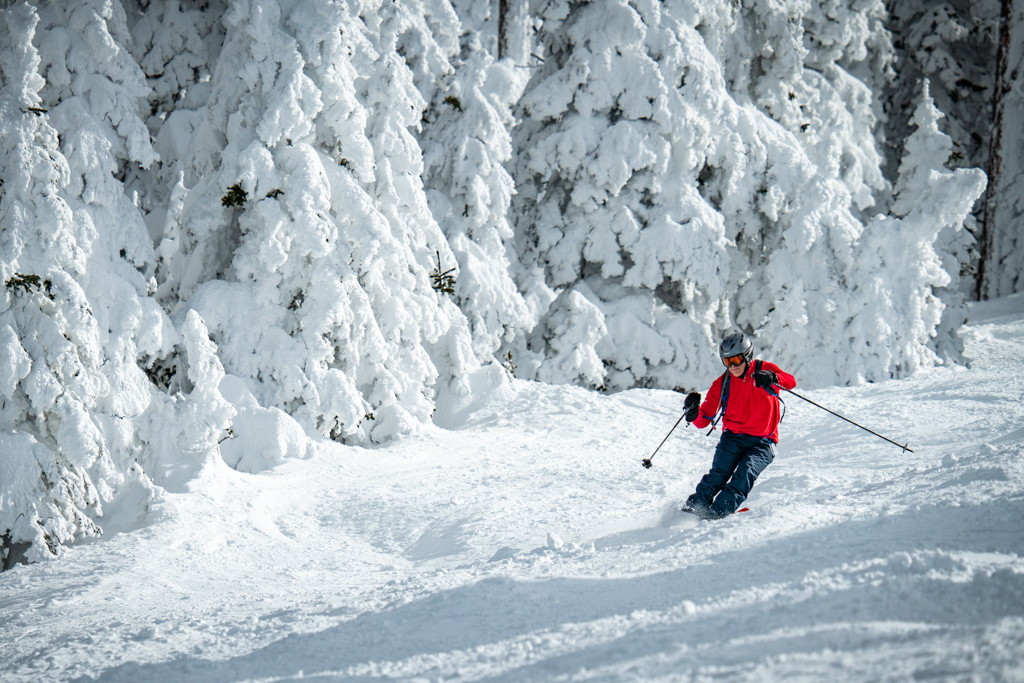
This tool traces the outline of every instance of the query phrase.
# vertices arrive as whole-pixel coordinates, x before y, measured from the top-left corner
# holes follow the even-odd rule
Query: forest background
[[[740,328],[807,387],[885,381],[941,364],[961,364],[965,300],[1004,296],[1024,289],[1020,232],[1022,11],[1015,2],[636,0],[498,2],[271,0],[21,2],[0,8],[0,505],[3,565],[52,558],[76,538],[99,535],[105,502],[182,488],[211,455],[250,473],[305,454],[310,438],[371,447],[432,422],[437,406],[468,400],[473,371],[491,363],[520,378],[614,392],[634,387],[700,390],[721,371],[714,349],[722,334]]]

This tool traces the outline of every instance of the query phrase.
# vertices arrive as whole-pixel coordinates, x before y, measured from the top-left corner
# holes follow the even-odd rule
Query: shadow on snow
[[[305,676],[327,681],[423,675],[455,675],[462,664],[485,666],[491,672],[478,678],[497,680],[532,680],[577,672],[582,668],[626,665],[643,660],[667,674],[685,667],[753,663],[784,652],[850,651],[892,636],[864,626],[890,622],[927,626],[917,637],[977,640],[986,625],[1004,617],[1024,616],[1024,574],[1007,570],[978,572],[952,580],[957,566],[913,567],[910,558],[917,551],[952,562],[947,554],[926,551],[1011,553],[1023,546],[1024,499],[969,508],[934,508],[896,515],[846,522],[729,552],[704,563],[658,574],[620,578],[556,578],[540,582],[490,578],[403,605],[372,612],[317,633],[292,635],[248,654],[219,662],[188,656],[156,664],[127,663],[77,682],[283,680]],[[563,643],[536,647],[530,656],[512,657],[518,640]],[[388,663],[383,670],[351,669],[373,663]],[[803,576],[793,576],[794,557],[801,560]],[[593,622],[618,618],[616,627]],[[931,529],[943,530],[941,539],[927,534]],[[895,552],[905,563],[885,559]],[[579,631],[559,639],[566,628]],[[650,618],[633,618],[639,609]]]

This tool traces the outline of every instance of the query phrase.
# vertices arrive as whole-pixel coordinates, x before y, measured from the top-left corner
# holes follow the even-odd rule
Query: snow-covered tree
[[[507,215],[516,184],[503,165],[513,156],[510,132],[513,123],[510,109],[518,99],[528,76],[528,70],[517,67],[512,57],[499,62],[481,42],[481,32],[489,15],[477,18],[471,3],[462,12],[468,27],[462,31],[463,41],[449,72],[442,74],[433,88],[420,88],[433,93],[420,138],[424,148],[424,178],[431,209],[445,235],[457,266],[453,297],[469,321],[477,357],[487,361],[504,344],[511,343],[517,333],[533,328],[534,321],[512,277],[518,258],[511,243],[513,234]],[[450,264],[441,261],[437,269],[444,269]]]
[[[554,362],[558,368],[536,369],[533,374],[548,380],[621,388],[637,385],[675,386],[701,380],[708,373],[699,358],[713,340],[713,331],[729,322],[724,286],[730,272],[723,219],[698,192],[697,178],[715,144],[707,135],[722,108],[723,80],[701,47],[700,35],[656,4],[608,1],[576,6],[555,2],[539,4],[533,14],[543,22],[544,64],[537,69],[520,103],[522,123],[516,131],[518,194],[512,203],[517,226],[517,247],[525,266],[519,280],[530,300],[552,304],[529,339],[529,349],[543,358],[561,358],[559,331],[576,330],[570,344],[590,343],[578,356],[581,360],[596,352],[604,364]],[[568,294],[571,289],[587,298],[594,313],[585,313],[579,297]],[[534,268],[543,269],[543,280],[529,279]],[[686,88],[704,97],[686,97]],[[562,290],[556,298],[544,290]]]
[[[191,137],[185,133],[198,125],[199,112],[210,96],[212,74],[223,43],[224,31],[221,19],[227,8],[222,0],[205,0],[201,3],[172,0],[130,0],[125,3],[126,19],[132,38],[127,47],[145,75],[149,90],[147,94],[148,109],[143,116],[162,159],[145,169],[131,166],[126,169],[125,185],[137,198],[153,240],[159,241],[164,232],[169,207],[181,196],[171,199]],[[177,119],[162,136],[165,125],[172,119]],[[158,268],[164,264],[158,259]]]
[[[521,100],[523,124],[517,131],[519,193],[512,203],[524,265],[543,267],[548,288],[583,292],[604,317],[592,317],[593,331],[603,324],[608,334],[584,333],[577,339],[600,338],[592,347],[608,369],[607,386],[693,386],[720,372],[712,342],[734,325],[751,334],[811,386],[902,375],[937,360],[933,349],[953,340],[928,309],[947,276],[921,275],[892,312],[870,307],[872,294],[854,277],[873,207],[887,205],[890,193],[875,140],[882,105],[874,94],[892,75],[890,45],[881,1],[864,3],[706,5],[610,0],[578,6],[554,1],[536,3],[545,58]],[[879,367],[877,350],[851,343],[843,328],[872,314],[871,330],[883,330],[889,313],[928,331],[913,337],[925,362],[905,362],[897,352]],[[551,348],[555,330],[545,317],[529,339],[529,347],[550,359],[561,355]],[[973,181],[946,186],[957,202],[973,194]],[[582,320],[559,310],[570,301],[560,294],[546,316]],[[927,235],[918,256],[930,265],[937,235]],[[890,330],[872,341],[897,345],[901,334]],[[561,376],[559,380],[600,384],[600,377]],[[942,222],[952,230],[961,224],[953,210]]]
[[[148,125],[154,133],[158,132],[164,121],[175,111],[197,109],[204,105],[210,92],[210,78],[223,42],[224,28],[220,20],[226,8],[225,3],[211,0],[200,3],[182,2],[178,0],[139,0],[127,3],[126,18],[132,34],[131,53],[143,71],[152,90],[148,95],[149,107]]]
[[[137,432],[139,440],[143,445],[137,461],[161,488],[180,492],[202,467],[209,466],[220,456],[219,445],[233,436],[232,421],[238,411],[220,392],[225,373],[217,354],[217,346],[210,340],[208,329],[198,313],[189,309],[180,330],[181,385],[185,390],[171,395],[156,393],[146,414],[147,420],[140,421]]]
[[[0,175],[4,180],[0,211],[4,296],[0,324],[3,381],[0,414],[5,441],[0,496],[0,525],[7,545],[31,543],[26,556],[32,560],[51,556],[77,536],[101,532],[93,518],[102,516],[102,506],[134,481],[147,488],[148,482],[132,463],[138,452],[133,425],[148,408],[152,386],[135,360],[141,355],[159,352],[170,344],[166,317],[147,295],[146,271],[152,264],[152,248],[139,215],[114,175],[127,159],[150,164],[154,157],[144,125],[135,114],[135,100],[144,90],[140,71],[123,50],[124,22],[117,3],[52,3],[39,12],[24,2],[2,12],[0,112]]]
[[[192,136],[178,197],[181,205],[168,222],[168,280],[179,310],[197,309],[209,327],[227,372],[242,377],[262,405],[280,407],[311,429],[336,438],[380,440],[430,418],[434,383],[440,373],[430,353],[437,353],[445,376],[461,374],[471,358],[465,321],[451,302],[431,288],[429,274],[438,253],[452,255],[428,208],[422,184],[422,153],[410,131],[418,125],[426,104],[414,85],[413,72],[395,50],[403,29],[403,14],[393,7],[362,18],[340,4],[314,0],[289,4],[235,2],[223,19],[227,34],[200,124],[183,120]]]
[[[102,438],[88,414],[103,389],[99,375],[98,330],[82,291],[71,273],[84,271],[84,255],[74,246],[72,212],[58,194],[71,176],[66,159],[60,153],[56,131],[49,125],[39,92],[46,83],[38,73],[40,59],[33,42],[40,17],[32,6],[20,4],[0,12],[3,29],[0,33],[0,155],[0,174],[4,181],[0,201],[2,276],[5,284],[0,322],[0,371],[3,379],[0,418],[3,422],[3,476],[0,480],[0,530],[3,534],[3,556],[30,543],[28,558],[36,561],[56,552],[60,544],[71,541],[76,533],[95,534],[100,531],[84,511],[99,504],[97,491],[87,471],[100,455]]]
[[[856,260],[849,276],[867,296],[859,299],[835,353],[848,358],[859,358],[861,379],[877,381],[947,361],[962,362],[961,347],[955,332],[966,319],[959,283],[961,267],[973,237],[962,227],[987,180],[979,169],[947,169],[945,165],[953,148],[953,141],[938,128],[942,113],[934,106],[926,80],[920,102],[912,119],[916,129],[906,142],[890,216],[878,216],[867,225],[856,251]]]
[[[904,153],[903,144],[911,132],[911,120],[921,96],[923,79],[930,81],[930,95],[946,117],[944,125],[953,142],[949,163],[958,167],[984,167],[988,157],[993,86],[1000,4],[998,0],[967,1],[961,0],[890,0],[888,23],[894,36],[896,76],[880,93],[886,108],[885,142],[889,175],[895,176]]]
[[[77,244],[88,249],[81,280],[97,316],[105,346],[108,350],[104,371],[113,386],[115,410],[124,415],[138,415],[148,404],[151,384],[137,364],[137,356],[161,355],[168,350],[168,337],[161,331],[169,327],[169,322],[149,295],[155,260],[152,243],[138,206],[127,194],[122,180],[129,166],[147,168],[158,160],[138,111],[148,92],[141,70],[123,45],[131,41],[120,4],[85,1],[47,5],[41,13],[41,54],[47,86],[41,92],[53,126],[59,131],[62,151],[69,164],[70,181],[63,193],[78,223],[83,223]]]
[[[869,211],[889,193],[874,140],[878,104],[866,83],[880,83],[888,77],[888,44],[879,20],[883,11],[880,3],[837,3],[818,6],[788,5],[784,9],[758,4],[735,13],[731,21],[718,21],[724,70],[731,74],[728,101],[742,104],[740,125],[728,125],[727,152],[712,160],[704,171],[704,193],[724,214],[728,237],[736,244],[736,278],[727,288],[735,293],[731,308],[736,326],[754,335],[807,386],[859,381],[858,358],[811,351],[834,348],[837,318],[840,328],[864,296],[848,273]]]
[[[945,165],[951,168],[987,167],[992,139],[992,111],[1000,6],[998,0],[967,2],[960,0],[890,0],[888,24],[894,37],[897,77],[879,91],[885,110],[883,148],[887,156],[885,174],[895,181],[913,125],[914,111],[920,101],[925,80],[930,83],[929,95],[945,115],[942,126],[953,142]],[[974,295],[977,288],[975,273],[979,263],[978,245],[971,245],[964,257],[964,278],[955,278],[963,292]],[[984,205],[980,202],[974,206],[974,217],[967,219],[968,232],[980,235]]]

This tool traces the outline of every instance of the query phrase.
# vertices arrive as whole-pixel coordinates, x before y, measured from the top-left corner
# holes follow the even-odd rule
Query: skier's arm
[[[706,427],[710,424],[718,410],[720,405],[722,379],[718,378],[711,386],[706,396],[704,401],[701,405],[699,414],[692,424],[698,428]]]

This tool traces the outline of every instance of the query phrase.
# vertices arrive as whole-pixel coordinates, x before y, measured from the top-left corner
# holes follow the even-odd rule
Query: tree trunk
[[[530,52],[530,26],[528,6],[528,0],[498,0],[498,27],[497,56],[499,60],[507,58],[512,60],[516,65],[526,65]]]
[[[497,54],[498,60],[503,59],[507,53],[507,28],[508,0],[499,0],[498,7],[498,39]]]
[[[1024,233],[1020,225],[1024,209],[1024,152],[1022,135],[1024,124],[1024,94],[1020,90],[1024,52],[1024,36],[1020,35],[1024,27],[1024,1],[1002,0],[1000,33],[996,63],[996,82],[993,95],[993,115],[990,153],[987,168],[988,179],[979,244],[979,264],[975,298],[982,300],[1010,294],[1024,287],[1021,269],[1024,264]]]

